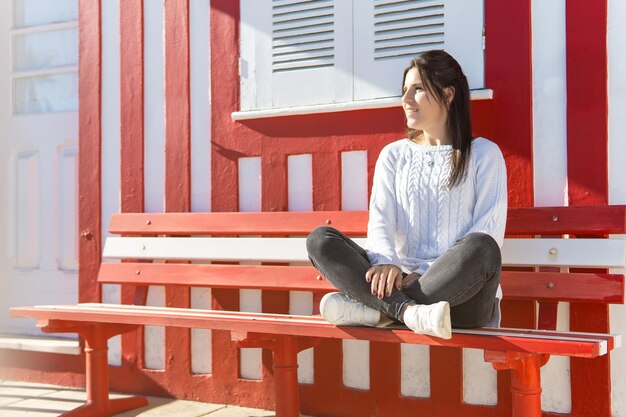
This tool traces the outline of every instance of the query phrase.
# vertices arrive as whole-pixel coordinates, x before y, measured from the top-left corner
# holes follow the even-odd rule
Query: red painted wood
[[[570,205],[607,204],[608,200],[608,103],[607,80],[607,0],[596,1],[591,9],[588,3],[580,0],[573,0],[566,3],[566,52],[567,74],[568,187]],[[572,416],[611,416],[610,358],[606,357],[600,360],[583,363],[572,360]],[[570,308],[570,329],[575,330],[591,329],[598,332],[609,327],[608,307],[604,306],[591,306],[572,304]],[[579,30],[581,26],[585,28],[584,34]],[[595,57],[590,61],[589,56]],[[584,84],[587,88],[580,88]]]
[[[170,212],[185,212],[190,210],[191,183],[190,156],[190,66],[189,55],[189,3],[175,0],[164,0],[164,39],[165,69],[165,211]]]
[[[582,0],[566,1],[566,23],[567,103],[568,189],[570,205],[605,205],[608,201],[608,107],[607,74],[607,0],[600,0],[593,3],[593,7],[589,7],[589,2]],[[581,88],[582,84],[588,87]]]
[[[201,213],[169,213],[165,214],[153,213],[121,214],[113,215],[110,227],[110,232],[116,234],[143,234],[194,235],[235,236],[246,234],[271,236],[282,235],[307,235],[316,227],[322,225],[329,225],[339,228],[345,233],[351,235],[364,235],[366,231],[368,213],[364,211],[347,212],[335,211],[326,212],[292,212],[288,214],[284,212],[269,212],[253,213],[249,212]]]
[[[523,271],[502,271],[502,286],[505,299],[527,299],[553,301],[617,303],[622,304],[624,300],[624,276],[617,274],[583,273],[527,272]]]
[[[175,0],[164,0],[164,67],[165,77],[164,81],[165,91],[165,212],[186,212],[190,210],[191,192],[191,177],[190,154],[191,148],[190,113],[190,80],[189,3]],[[171,384],[179,384],[187,389],[191,389],[190,377],[191,367],[191,334],[190,329],[165,328],[165,364],[167,377]],[[190,307],[190,288],[166,287],[165,304],[169,307]]]
[[[97,280],[102,283],[135,283],[139,284],[205,286],[216,288],[232,288],[278,290],[315,291],[325,292],[334,290],[333,286],[320,276],[313,267],[301,266],[257,265],[175,264],[125,263],[103,263]],[[621,304],[624,300],[624,276],[616,274],[572,273],[565,274],[548,272],[502,271],[502,285],[505,299],[516,299],[527,300],[596,302]]]
[[[537,207],[509,209],[506,228],[508,235],[527,234],[576,234],[580,233],[595,234],[626,233],[626,206],[620,205],[607,206],[600,204],[595,206],[565,207],[551,207],[541,208]]]
[[[217,213],[182,213],[178,214],[140,213],[115,214],[111,219],[110,232],[116,234],[149,234],[194,235],[198,234],[225,235],[258,234],[269,235],[306,235],[317,226],[327,224],[337,228],[349,235],[365,235],[368,215],[367,211],[319,211],[317,212],[293,212],[288,215],[284,213],[239,213],[235,212]],[[507,235],[547,234],[601,234],[626,232],[626,205],[607,206],[555,207],[545,208],[510,208],[508,212]]]
[[[122,212],[144,212],[144,206],[144,61],[143,0],[131,0],[126,2],[119,16],[120,22],[120,153],[120,203]],[[123,366],[135,367],[141,365],[144,348],[144,332],[142,327],[134,332],[122,334],[122,350]],[[127,304],[132,304],[138,301],[144,303],[147,295],[147,288],[143,289],[143,296],[136,300],[136,286],[123,285],[121,291],[121,302]]]
[[[100,287],[96,281],[101,255],[101,133],[101,0],[79,0],[79,27],[81,28],[79,42],[79,137],[78,187],[79,191],[78,218],[80,237],[78,244],[79,270],[79,302],[98,302],[101,296]]]
[[[485,61],[485,85],[494,91],[491,117],[485,121],[491,120],[494,126],[489,129],[493,132],[492,139],[496,141],[502,150],[505,158],[508,172],[509,207],[533,207],[532,142],[532,63],[531,38],[531,0],[523,0],[512,2],[503,2],[499,0],[485,0],[485,34],[486,38]]]
[[[463,384],[462,371],[462,351],[459,349],[446,348],[434,346],[430,348],[430,368],[431,390],[431,398],[433,402],[442,415],[454,415],[458,408],[462,403]]]
[[[548,360],[548,355],[538,354],[522,354],[518,352],[495,352],[485,351],[484,356],[486,361],[491,362],[495,369],[500,370],[511,369],[512,417],[542,417],[541,404],[541,380],[540,369]]]
[[[86,381],[87,400],[84,405],[61,415],[65,417],[108,417],[118,413],[147,405],[147,399],[143,397],[133,397],[121,399],[109,399],[109,378],[107,358],[108,347],[107,342],[112,336],[127,332],[137,327],[133,325],[110,324],[106,325],[95,325],[91,323],[69,322],[50,320],[38,320],[38,326],[43,331],[49,333],[78,333],[85,339]]]
[[[139,0],[124,1],[123,12],[120,13],[120,119],[121,155],[120,197],[122,212],[143,212],[144,208],[144,116],[143,73],[144,69],[143,12],[143,2]]]
[[[140,306],[118,306],[96,305],[92,307],[43,307],[35,308],[23,307],[11,309],[12,316],[18,317],[77,322],[95,322],[121,324],[137,324],[193,328],[208,328],[244,332],[253,331],[258,333],[371,341],[395,343],[416,343],[437,346],[478,348],[491,350],[554,354],[590,358],[599,356],[599,342],[593,339],[565,340],[543,337],[539,337],[540,333],[533,333],[538,337],[529,338],[519,334],[497,336],[489,334],[454,332],[452,339],[446,340],[420,334],[404,329],[377,329],[362,327],[337,327],[320,318],[304,318],[300,316],[265,316],[253,313],[218,313],[207,310],[200,312],[187,309],[180,309],[174,312],[163,308],[152,308]],[[604,336],[597,340],[607,340]]]

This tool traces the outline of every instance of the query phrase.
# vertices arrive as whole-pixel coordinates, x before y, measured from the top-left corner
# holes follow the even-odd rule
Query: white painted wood
[[[370,390],[370,344],[368,341],[358,340],[344,340],[342,342],[343,361],[342,359],[343,379],[343,384],[347,387],[365,390]]]
[[[507,265],[534,265],[584,267],[618,267],[624,265],[625,252],[624,241],[620,239],[505,239],[502,251],[503,263]]]
[[[242,348],[240,351],[240,376],[242,379],[257,380],[262,380],[262,348]],[[245,312],[262,313],[262,290],[239,290],[240,306],[239,310]]]
[[[61,213],[68,205],[75,206],[76,198],[69,183],[76,174],[71,154],[78,141],[77,95],[75,40],[67,41],[72,33],[76,36],[76,15],[67,2],[17,2],[12,0],[0,2],[0,55],[5,57],[0,67],[0,113],[0,195],[2,195],[0,231],[0,309],[6,311],[13,306],[37,304],[41,302],[65,304],[77,302],[77,278],[71,253],[77,234],[69,229],[60,234],[58,222],[75,223],[75,207]],[[42,335],[33,321],[12,319],[6,314],[0,316],[0,334]],[[66,21],[54,26],[49,23],[56,19]],[[60,78],[65,80],[63,86],[57,83]]]
[[[241,60],[240,68],[242,77],[241,110],[253,110],[352,101],[352,2],[333,0],[318,4],[307,4],[288,6],[273,3],[269,0],[241,0]],[[296,18],[305,18],[308,24],[319,24],[309,29],[297,29],[301,21],[289,22]],[[285,45],[293,45],[297,43],[298,53],[289,53]],[[319,9],[312,13],[310,9]]]
[[[239,211],[246,212],[256,212],[261,211],[261,161],[260,157],[249,157],[238,159],[238,173],[239,195]]]
[[[147,369],[161,370],[165,368],[165,328],[161,326],[144,326],[144,364]],[[147,306],[165,307],[165,287],[161,286],[150,286],[148,291],[147,302]]]
[[[57,149],[57,176],[56,187],[59,191],[57,198],[57,204],[58,210],[55,214],[57,221],[54,222],[54,234],[59,237],[57,240],[60,244],[56,262],[57,268],[66,272],[78,273],[78,249],[76,236],[78,236],[77,224],[78,214],[78,180],[77,176],[78,170],[78,149],[75,143],[61,144]]]
[[[210,10],[210,0],[191,0],[189,4],[190,10],[190,61],[191,145],[191,210],[195,212],[207,212],[211,210],[211,117],[209,117],[211,109],[210,84],[211,73],[209,56],[210,52],[210,24],[209,20]]]
[[[608,176],[609,204],[626,204],[626,164],[624,164],[624,155],[626,155],[626,138],[624,134],[626,127],[626,74],[626,27],[623,23],[626,18],[626,2],[619,0],[608,0],[608,130],[609,134],[608,147],[609,171]],[[622,348],[611,354],[611,388],[613,417],[626,417],[626,359],[626,349]],[[610,305],[610,322],[612,331],[621,334],[626,334],[626,305]],[[623,269],[610,271],[614,273],[626,273]]]
[[[296,315],[312,315],[313,311],[313,295],[311,292],[297,291],[290,291],[289,296],[289,314]],[[298,353],[297,362],[298,360],[298,382],[305,384],[314,384],[314,349],[310,348]]]
[[[497,405],[497,373],[491,364],[484,361],[484,351],[481,349],[473,349],[463,348],[463,402],[471,404],[492,405]]]
[[[567,414],[571,413],[571,396],[570,373],[570,358],[554,355],[552,355],[546,365],[541,368],[541,373],[542,391],[541,395],[542,405],[542,410],[552,412]]]
[[[401,395],[406,396],[424,398],[429,398],[431,393],[430,378],[430,347],[425,345],[421,345],[401,344]]]
[[[121,335],[116,335],[108,340],[108,364],[115,366],[122,366],[121,341]],[[103,284],[101,288],[102,292],[102,302],[112,304],[121,304],[121,285],[115,284]]]
[[[311,154],[304,154],[302,155],[292,155],[288,156],[288,207],[289,211],[313,211],[313,201],[312,156]]]
[[[103,240],[109,235],[108,231],[110,219],[112,214],[120,211],[119,195],[120,191],[120,108],[119,104],[120,96],[120,73],[119,68],[120,62],[119,39],[119,1],[111,1],[101,3],[102,23],[102,100],[101,115],[102,121],[101,128],[102,132],[101,151],[101,168],[102,206],[101,221],[102,225],[101,236]],[[122,362],[121,345],[121,335],[109,339],[108,363],[115,366],[121,366]],[[103,302],[112,303],[121,303],[121,291],[119,285],[106,285],[102,287],[103,295]]]
[[[106,240],[103,256],[107,258],[160,259],[214,260],[245,261],[269,261],[286,262],[307,261],[305,238],[207,238],[203,237],[191,238],[172,237],[166,238],[111,237]],[[624,240],[620,239],[506,239],[502,249],[503,264],[514,266],[530,266],[534,265],[588,267],[615,267],[624,265]],[[365,238],[354,238],[357,244],[364,245]]]
[[[342,210],[367,210],[368,205],[367,162],[367,151],[350,151],[341,153],[341,158],[342,164],[341,168],[342,182]]]
[[[62,22],[78,20],[78,3],[74,0],[55,0],[54,6],[50,8],[50,4],[48,0],[13,0],[14,5],[15,23],[15,27],[29,27],[48,24],[56,22]]]
[[[165,130],[164,61],[163,36],[164,18],[163,2],[144,1],[144,148],[144,212],[164,212],[165,178],[164,170],[165,162]]]
[[[355,33],[354,54],[354,100],[401,96],[402,72],[411,60],[420,53],[432,49],[444,49],[450,53],[458,60],[467,76],[470,88],[484,88],[484,62],[482,44],[483,12],[483,0],[431,0],[416,4],[399,1],[380,4],[372,1],[358,2],[358,7],[354,7],[354,29]]]
[[[38,269],[40,265],[40,211],[40,169],[41,159],[36,146],[32,145],[27,148],[20,149],[12,153],[10,163],[12,188],[11,193],[14,197],[8,224],[12,225],[11,235],[10,252],[13,258],[13,264],[15,268],[24,269]]]
[[[208,374],[212,373],[212,332],[208,329],[191,329],[191,349],[192,353],[191,360],[191,371],[195,374]],[[191,309],[211,309],[211,288],[191,288]]]
[[[279,108],[268,110],[249,110],[232,112],[231,116],[234,121],[273,117],[309,114],[332,113],[340,111],[344,111],[398,107],[401,101],[400,97],[390,97],[392,98],[372,99],[342,103],[336,103],[328,104]],[[471,100],[488,100],[493,98],[493,90],[489,89],[476,89],[470,91]]]
[[[533,122],[533,181],[534,201],[536,206],[560,206],[567,205],[567,101],[565,35],[565,0],[554,1],[532,1],[532,50]]]

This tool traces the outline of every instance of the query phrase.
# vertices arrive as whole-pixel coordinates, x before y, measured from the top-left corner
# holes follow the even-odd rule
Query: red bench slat
[[[189,286],[207,286],[215,288],[227,288],[309,291],[327,292],[335,289],[326,279],[318,279],[320,272],[309,266],[248,265],[133,263],[102,263],[98,277],[100,283],[119,284],[182,285]],[[502,286],[505,299],[536,299],[546,301],[554,301],[620,303],[624,303],[624,276],[617,274],[538,272],[502,271]]]
[[[443,346],[473,348],[502,351],[542,353],[591,358],[596,357],[600,354],[600,342],[588,340],[558,340],[512,336],[500,336],[473,334],[460,332],[453,335],[452,339],[447,340],[415,333],[409,330],[389,329],[378,329],[362,327],[337,327],[321,319],[297,316],[264,317],[257,313],[225,312],[189,310],[178,311],[174,309],[156,308],[121,308],[96,305],[77,306],[31,307],[12,308],[12,312],[15,316],[37,318],[41,321],[88,322],[149,325],[196,328],[206,328],[239,332],[345,339],[364,340],[395,343],[413,343]],[[252,321],[254,332],[250,331]]]
[[[271,235],[306,235],[317,226],[328,224],[341,230],[348,235],[364,235],[366,230],[368,211],[323,211],[312,212],[208,213],[135,213],[113,214],[109,230],[114,234],[134,234],[205,235],[228,236],[246,234]],[[541,234],[595,234],[626,233],[626,205],[612,206],[524,208],[509,208],[506,229],[508,235]]]

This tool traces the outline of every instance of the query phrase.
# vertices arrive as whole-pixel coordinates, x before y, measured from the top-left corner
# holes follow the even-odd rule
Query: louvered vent
[[[334,66],[334,9],[333,0],[273,0],[272,5],[272,72],[290,71]]]
[[[375,27],[374,46],[374,60],[381,60],[400,57],[414,56],[429,49],[444,49],[444,1],[422,0],[376,0],[374,8],[374,23]]]

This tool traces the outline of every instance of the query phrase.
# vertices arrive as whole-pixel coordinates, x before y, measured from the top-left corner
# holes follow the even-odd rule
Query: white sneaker
[[[403,317],[405,325],[416,333],[435,336],[444,339],[451,339],[451,333],[450,307],[448,302],[442,301],[437,303],[429,305],[410,305],[404,312]]]
[[[321,300],[320,305],[320,313],[327,321],[338,326],[367,326],[374,327],[378,325],[381,319],[381,314],[379,311],[369,307],[357,301],[352,300],[345,294],[338,292],[326,293]]]

